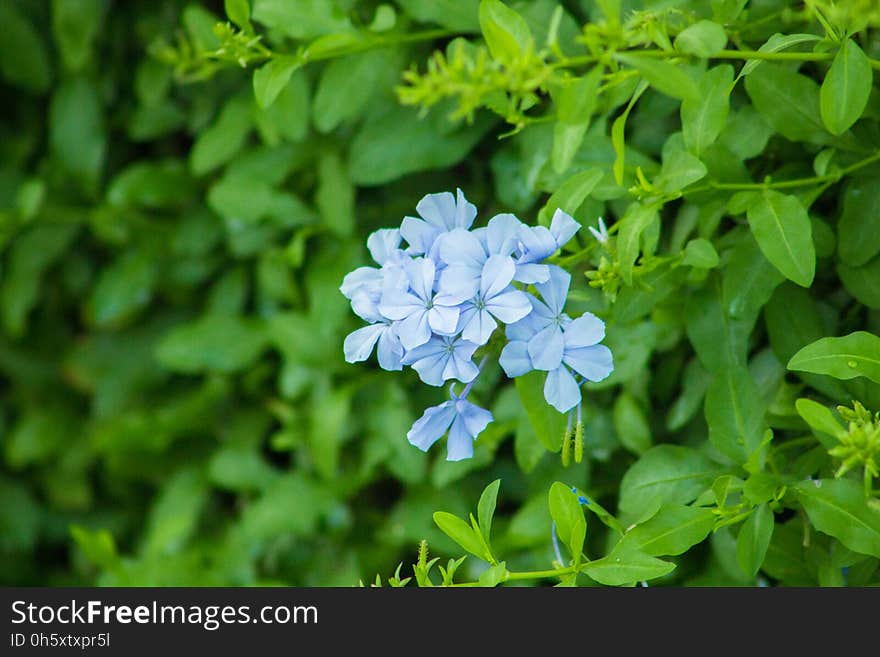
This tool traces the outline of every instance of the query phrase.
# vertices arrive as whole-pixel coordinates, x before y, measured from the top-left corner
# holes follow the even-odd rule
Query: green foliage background
[[[221,2],[73,0],[0,2],[0,427],[0,582],[7,584],[208,585],[351,585],[415,561],[420,540],[444,558],[462,554],[431,518],[439,510],[467,517],[490,480],[501,479],[491,545],[510,569],[544,571],[552,565],[551,513],[578,569],[583,515],[565,491],[574,486],[589,497],[584,574],[577,582],[752,585],[757,581],[785,584],[878,584],[880,512],[867,465],[880,442],[869,417],[832,414],[835,404],[880,410],[880,184],[880,96],[872,78],[880,53],[878,12],[872,2],[527,0],[505,4],[472,0],[237,0]],[[534,224],[562,206],[586,226],[603,216],[615,236],[604,251],[584,230],[558,261],[574,274],[570,312],[592,311],[606,320],[617,369],[609,380],[586,386],[584,462],[562,465],[562,426],[540,399],[540,378],[507,383],[496,365],[474,390],[496,415],[469,462],[447,463],[442,448],[425,455],[408,444],[404,434],[420,413],[443,395],[406,374],[343,362],[341,341],[359,323],[337,289],[345,273],[367,262],[364,240],[373,229],[397,225],[423,195],[457,187],[488,217],[507,210]],[[486,564],[469,557],[457,576],[476,580]],[[506,571],[491,570],[484,583],[504,581]],[[620,556],[635,575],[617,573]]]

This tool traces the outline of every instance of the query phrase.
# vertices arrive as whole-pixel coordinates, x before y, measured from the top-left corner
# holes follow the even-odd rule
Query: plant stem
[[[573,573],[575,569],[572,567],[566,567],[568,568],[537,571],[514,572],[508,573],[507,581],[518,580],[536,579],[558,577]]]

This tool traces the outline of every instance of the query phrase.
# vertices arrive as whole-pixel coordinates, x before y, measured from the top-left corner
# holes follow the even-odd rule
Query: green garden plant
[[[7,584],[496,586],[503,585],[868,586],[880,584],[880,90],[880,8],[871,0],[243,0],[110,3],[106,0],[12,0],[0,4],[0,113],[0,519],[0,581]],[[520,330],[540,302],[558,322],[539,345]],[[378,266],[408,271],[395,293],[361,284]],[[581,370],[578,348],[614,355],[601,372]],[[572,338],[560,354],[547,354],[582,317],[593,341]],[[424,348],[458,341],[439,369]],[[427,448],[449,431],[447,447]]]

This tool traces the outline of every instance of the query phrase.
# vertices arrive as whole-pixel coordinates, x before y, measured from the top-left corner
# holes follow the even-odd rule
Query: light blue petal
[[[444,367],[442,375],[443,380],[455,379],[463,383],[468,383],[476,378],[479,373],[479,368],[468,358],[463,358],[456,353],[452,353],[447,360]]]
[[[461,189],[456,189],[456,213],[454,227],[466,229],[470,228],[477,214],[477,209],[475,205],[467,201]]]
[[[437,336],[433,336],[425,343],[407,351],[402,360],[403,365],[411,365],[421,359],[443,354],[448,351],[448,345],[447,341]],[[399,324],[394,326],[399,327]]]
[[[533,284],[546,282],[549,278],[549,268],[547,265],[530,263],[521,264],[517,263],[514,280],[527,284]]]
[[[426,409],[423,414],[412,426],[407,434],[407,438],[410,443],[425,452],[439,439],[445,434],[457,415],[453,402],[447,401],[442,404]]]
[[[360,362],[366,360],[371,354],[376,343],[379,339],[381,334],[386,327],[384,324],[375,324],[358,329],[351,333],[345,338],[343,347],[344,349],[345,360],[350,363]]]
[[[494,419],[490,412],[466,400],[457,400],[455,404],[458,415],[463,420],[467,433],[475,439]]]
[[[459,319],[460,312],[458,307],[441,306],[435,304],[428,312],[428,321],[430,326],[433,331],[442,335],[451,335],[455,333]]]
[[[351,299],[354,294],[366,288],[371,289],[377,289],[381,291],[383,280],[383,275],[380,269],[372,267],[359,267],[345,276],[339,289],[347,299]]]
[[[581,392],[573,376],[566,367],[561,366],[548,373],[544,388],[544,394],[546,401],[558,411],[564,413],[576,406],[581,400]]]
[[[486,302],[486,309],[493,315],[506,324],[515,323],[529,314],[533,308],[527,294],[511,287],[506,291],[494,296]]]
[[[472,436],[467,431],[464,422],[460,416],[456,415],[449,430],[447,445],[447,461],[458,461],[473,457],[473,445],[474,441]]]
[[[413,255],[422,255],[428,252],[441,231],[438,227],[429,224],[421,219],[410,217],[405,217],[402,222],[400,232],[403,239],[408,243],[409,247],[408,252]]]
[[[500,356],[500,364],[509,378],[514,378],[532,371],[534,368],[528,353],[527,343],[523,341],[511,341],[503,349]]]
[[[556,242],[557,246],[561,248],[564,245],[577,233],[581,225],[561,209],[557,209],[552,218],[550,228],[550,232]]]
[[[398,250],[401,240],[401,234],[399,230],[395,229],[380,229],[370,234],[367,240],[367,246],[369,251],[375,262],[383,266],[392,256],[392,254]]]
[[[484,300],[486,300],[500,293],[508,287],[513,279],[516,268],[513,259],[508,256],[494,255],[488,258],[485,263],[482,270],[480,284],[480,293]]]
[[[465,300],[473,298],[479,290],[481,269],[475,269],[469,266],[461,264],[451,264],[441,272],[438,290],[438,297],[445,299],[460,299]]]
[[[403,346],[407,350],[412,350],[427,343],[432,335],[428,319],[428,310],[422,309],[413,313],[396,323],[396,327],[397,333]]]
[[[378,305],[381,295],[368,292],[365,290],[360,290],[353,295],[351,299],[351,305],[352,309],[356,314],[367,322],[374,323],[381,321],[384,317],[379,310]]]
[[[603,344],[573,349],[566,349],[563,360],[568,365],[587,380],[595,382],[605,379],[614,370],[612,352]]]
[[[429,258],[418,258],[408,263],[406,268],[409,279],[410,286],[414,294],[425,302],[429,301],[433,295],[433,288],[435,277],[435,263]]]
[[[566,301],[571,280],[571,276],[568,272],[557,266],[550,266],[550,276],[548,282],[536,284],[536,287],[540,293],[544,302],[554,315],[561,313]]]
[[[549,229],[543,226],[530,226],[524,225],[520,231],[518,247],[521,253],[518,262],[525,264],[528,263],[536,263],[541,261],[553,254],[558,248],[555,240]]]
[[[519,241],[519,235],[524,225],[519,219],[512,214],[507,213],[497,215],[488,222],[486,237],[486,246],[490,255],[511,255],[516,248]]]
[[[505,332],[507,339],[513,341],[522,341],[527,342],[536,334],[552,323],[552,319],[546,320],[535,313],[536,304],[541,303],[531,295],[526,294],[533,308],[532,312],[527,315],[522,319],[516,322],[507,325]]]
[[[453,340],[449,338],[444,338],[451,347],[452,345],[455,356],[462,359],[469,360],[472,358],[479,345],[467,340],[458,338]]]
[[[377,348],[377,356],[380,367],[389,371],[395,371],[402,370],[402,365],[401,361],[404,351],[399,338],[391,327],[387,326],[385,330],[380,335]]]
[[[480,271],[486,259],[486,253],[477,236],[472,233],[462,229],[456,229],[442,235],[438,239],[438,249],[440,257],[447,265],[460,264]]]
[[[595,345],[603,340],[605,333],[605,325],[603,321],[591,313],[586,312],[580,317],[573,320],[566,326],[564,335],[566,350],[590,346]]]
[[[480,345],[486,344],[494,330],[497,328],[497,323],[486,310],[476,310],[470,314],[470,320],[466,325],[462,325],[461,337],[466,340],[474,343]]]
[[[455,226],[457,214],[456,201],[454,196],[449,191],[425,195],[416,206],[417,213],[431,225],[437,227],[443,232],[453,229]]]
[[[559,327],[554,324],[547,327],[538,333],[528,341],[528,352],[535,369],[547,371],[555,370],[561,365],[564,348],[564,340],[562,332]]]
[[[426,306],[425,302],[409,292],[391,289],[387,289],[383,293],[378,307],[381,314],[385,317],[391,320],[401,320],[415,313],[419,313],[425,310]]]
[[[419,375],[420,379],[426,384],[434,386],[442,386],[447,377],[443,377],[447,362],[451,359],[449,352],[444,352],[439,354],[428,356],[415,361],[411,366]]]

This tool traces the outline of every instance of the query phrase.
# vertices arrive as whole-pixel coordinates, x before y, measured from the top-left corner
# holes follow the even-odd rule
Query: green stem
[[[755,60],[788,62],[793,61],[810,62],[833,60],[835,54],[831,52],[768,52],[756,50],[723,49],[707,59],[746,60]],[[620,54],[657,59],[688,58],[690,56],[686,53],[656,49],[648,49],[640,50],[634,49],[621,51]],[[590,55],[584,56],[567,58],[557,62],[555,66],[564,68],[596,63],[601,57]],[[869,62],[873,68],[880,70],[880,60],[869,58]]]
[[[512,572],[508,573],[507,581],[518,580],[538,579],[545,578],[560,577],[575,572],[574,567],[566,567],[568,568],[538,571]]]
[[[712,190],[741,191],[761,191],[771,189],[786,189],[837,182],[842,178],[860,169],[880,160],[880,149],[877,152],[849,166],[827,175],[774,182],[754,183],[723,183],[711,181],[703,185],[685,191],[686,195]]]

